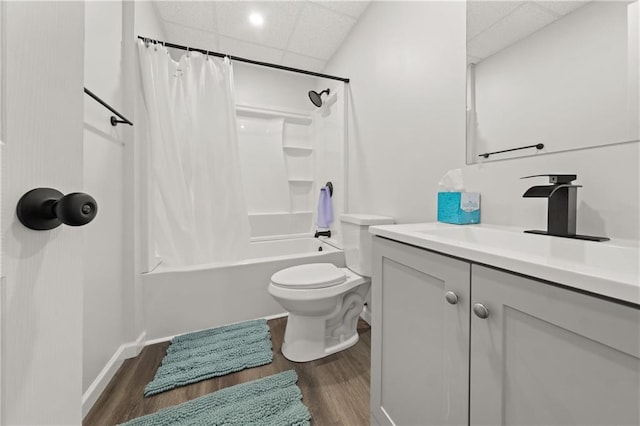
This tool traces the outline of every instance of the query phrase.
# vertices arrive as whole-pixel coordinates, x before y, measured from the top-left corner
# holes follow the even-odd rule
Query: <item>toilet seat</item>
[[[347,276],[343,270],[330,263],[315,263],[296,266],[284,269],[277,272],[271,277],[271,283],[276,286],[289,289],[318,289],[331,287],[339,285],[343,283],[347,280]]]

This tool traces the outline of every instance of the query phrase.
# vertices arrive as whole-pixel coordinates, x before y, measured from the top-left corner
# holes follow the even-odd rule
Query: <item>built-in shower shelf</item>
[[[284,150],[289,151],[293,153],[310,153],[313,151],[313,147],[297,146],[290,145],[286,145],[282,147]]]
[[[237,104],[236,107],[236,111],[239,116],[258,118],[282,118],[286,122],[302,125],[308,125],[312,123],[312,119],[309,113],[305,111],[287,110],[277,108],[263,107],[256,107]]]

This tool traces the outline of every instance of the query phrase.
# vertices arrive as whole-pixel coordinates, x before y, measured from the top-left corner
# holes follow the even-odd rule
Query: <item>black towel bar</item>
[[[531,145],[510,149],[493,152],[485,153],[478,155],[480,157],[489,158],[490,155],[508,152],[525,149],[534,147],[539,150],[543,149],[544,148],[544,144],[540,143],[532,145]]]
[[[110,122],[112,126],[116,126],[120,123],[128,124],[133,126],[133,123],[126,118],[112,107],[92,92],[85,87],[84,92],[106,108],[118,117],[112,116],[110,118]]]

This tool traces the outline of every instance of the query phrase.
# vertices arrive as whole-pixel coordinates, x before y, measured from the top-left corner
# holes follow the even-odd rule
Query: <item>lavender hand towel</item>
[[[318,203],[317,220],[317,224],[318,228],[329,228],[334,219],[332,200],[330,193],[329,188],[325,186],[326,187],[321,188]]]

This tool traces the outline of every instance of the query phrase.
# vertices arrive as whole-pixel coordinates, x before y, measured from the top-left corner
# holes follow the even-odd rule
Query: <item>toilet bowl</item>
[[[342,227],[345,256],[347,268],[341,268],[329,263],[320,263],[295,266],[278,271],[272,277],[267,290],[283,308],[289,312],[282,348],[282,353],[287,359],[298,362],[306,362],[324,357],[351,347],[358,342],[357,323],[370,290],[371,260],[371,235],[367,232],[370,225],[386,224],[393,223],[393,218],[370,215],[342,215],[340,219]]]

